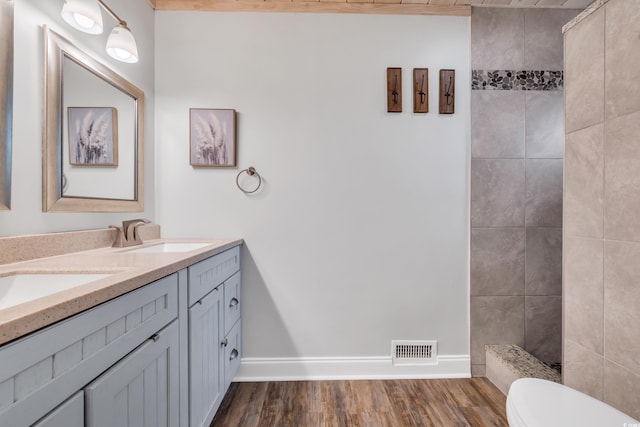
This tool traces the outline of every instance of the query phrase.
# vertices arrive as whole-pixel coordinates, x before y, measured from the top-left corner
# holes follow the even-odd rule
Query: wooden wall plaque
[[[413,68],[413,113],[428,113],[429,109],[428,92],[428,68]]]
[[[401,68],[387,68],[387,112],[402,112],[402,83]]]
[[[440,69],[439,96],[439,114],[454,114],[455,108],[455,70],[451,69]]]

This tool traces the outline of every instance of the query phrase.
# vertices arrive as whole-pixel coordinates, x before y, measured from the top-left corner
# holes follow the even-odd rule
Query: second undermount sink
[[[0,309],[2,309],[13,306],[58,292],[95,281],[109,276],[111,274],[93,273],[18,273],[0,277]]]
[[[162,243],[156,245],[134,249],[128,250],[125,252],[136,253],[174,253],[187,252],[205,247],[210,245],[210,243]]]

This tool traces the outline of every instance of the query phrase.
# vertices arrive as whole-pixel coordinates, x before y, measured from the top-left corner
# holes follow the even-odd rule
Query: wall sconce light
[[[111,32],[107,40],[106,49],[107,53],[113,58],[120,61],[128,63],[134,63],[138,62],[138,54],[136,42],[131,31],[127,26],[126,22],[122,20],[101,0],[65,0],[62,10],[61,15],[64,20],[73,27],[86,33],[93,34],[101,34],[103,30],[102,19],[102,15],[100,9],[101,6],[118,24]]]

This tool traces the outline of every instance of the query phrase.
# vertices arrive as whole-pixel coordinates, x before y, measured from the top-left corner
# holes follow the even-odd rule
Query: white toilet
[[[640,427],[640,422],[601,401],[563,385],[546,380],[530,378],[522,378],[513,382],[508,393],[506,407],[508,423],[510,427],[566,427],[570,426],[591,427],[603,427],[607,426],[626,427]]]

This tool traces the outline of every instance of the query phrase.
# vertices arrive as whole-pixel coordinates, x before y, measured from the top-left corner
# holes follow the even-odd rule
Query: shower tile
[[[524,61],[524,67],[527,69],[563,69],[563,43],[562,26],[567,23],[581,11],[577,10],[565,9],[530,8],[525,10]]]
[[[610,119],[640,110],[640,50],[637,45],[640,38],[640,7],[638,7],[638,0],[620,0],[606,4],[606,50],[605,79],[606,117]]]
[[[486,375],[486,366],[483,364],[473,364],[475,365],[471,365],[471,373],[472,377],[485,377]]]
[[[471,232],[471,295],[495,296],[500,295],[511,296],[524,294],[525,256],[525,228],[473,228]]]
[[[505,90],[499,91],[475,90],[471,92],[471,127],[472,131],[471,146],[472,158],[524,158],[525,148],[524,130],[525,126],[525,91]]]
[[[636,372],[630,371],[608,360],[604,361],[604,401],[614,407],[636,419],[640,419],[640,405],[638,405],[638,396],[640,396],[640,375]]]
[[[564,244],[564,329],[565,338],[573,341],[590,350],[602,355],[604,354],[604,252],[602,240],[573,237],[566,237]]]
[[[525,222],[527,226],[541,226],[562,227],[562,198],[563,176],[563,161],[554,159],[533,159],[526,161],[526,189]]]
[[[471,18],[471,64],[473,69],[522,69],[524,65],[524,13],[523,9],[489,8],[474,8]]]
[[[562,228],[547,228],[527,227],[526,232],[525,295],[531,296],[534,295],[543,296],[562,296]]]
[[[525,110],[525,134],[526,158],[554,158],[561,159],[563,156],[563,147],[564,127],[563,123],[564,99],[562,91],[526,91]]]
[[[602,401],[603,397],[603,368],[604,360],[602,356],[589,350],[570,340],[565,340],[564,347],[564,359],[562,368],[563,374],[563,383],[568,386]]]
[[[561,352],[562,346],[562,296],[525,296],[525,350],[544,362],[551,363],[556,363],[561,361],[562,356]]]
[[[604,118],[604,64],[605,60],[604,49],[605,21],[604,8],[600,8],[582,21],[580,25],[575,26],[565,34],[565,44],[572,47],[565,52],[565,100],[568,107],[565,113],[565,126],[568,133],[602,122]]]
[[[604,235],[606,239],[632,241],[640,242],[640,221],[638,221],[638,212],[640,212],[640,156],[640,111],[607,122],[605,126],[605,184]]]
[[[471,227],[478,227],[486,226],[491,227],[511,227],[524,226],[524,185],[525,179],[524,160],[514,159],[471,159]]]
[[[640,243],[605,241],[604,270],[605,291],[604,306],[605,354],[606,359],[613,361],[634,372],[640,373],[640,330],[640,291],[638,285],[640,281]]]
[[[471,364],[485,364],[485,344],[514,344],[522,347],[524,343],[524,296],[472,296],[470,306],[471,328]]]
[[[604,218],[604,124],[599,124],[566,135],[564,173],[565,178],[564,209],[564,227],[568,235],[598,238],[603,238]]]

